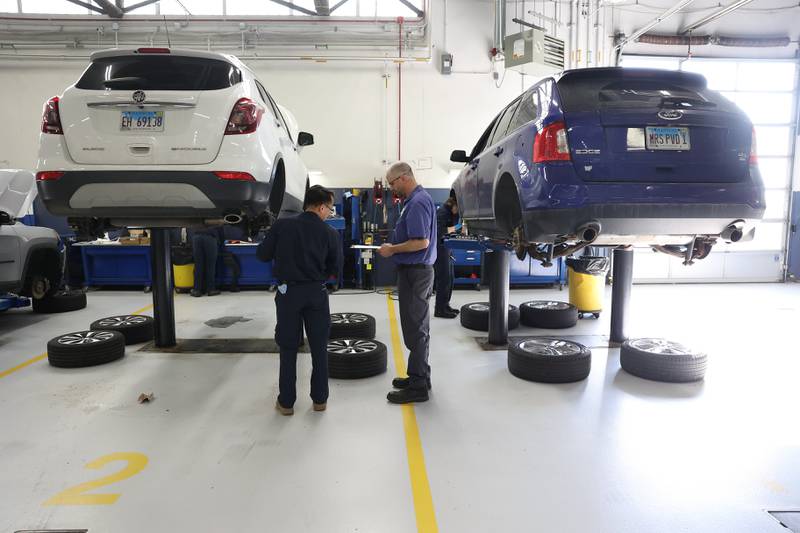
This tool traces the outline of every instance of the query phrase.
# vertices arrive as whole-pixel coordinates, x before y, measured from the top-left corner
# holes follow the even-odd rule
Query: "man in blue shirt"
[[[405,345],[409,350],[407,378],[394,378],[392,385],[399,390],[390,392],[386,397],[390,402],[398,404],[427,401],[430,387],[430,367],[428,363],[430,334],[429,325],[430,313],[428,301],[432,292],[434,276],[433,265],[436,259],[437,230],[435,205],[430,195],[416,182],[411,168],[407,163],[397,162],[387,170],[386,179],[391,190],[404,199],[404,205],[396,224],[390,244],[383,244],[377,252],[383,257],[392,257],[397,267],[398,275],[398,296],[401,326]]]

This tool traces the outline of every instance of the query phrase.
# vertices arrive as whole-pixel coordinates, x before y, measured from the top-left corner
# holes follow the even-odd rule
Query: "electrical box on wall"
[[[452,62],[453,58],[452,54],[446,53],[441,53],[441,74],[451,74],[452,68]]]
[[[545,76],[564,70],[564,58],[565,48],[563,40],[546,35],[544,31],[536,29],[532,29],[506,36],[504,43],[504,49],[505,67],[515,70],[523,74],[537,76]]]

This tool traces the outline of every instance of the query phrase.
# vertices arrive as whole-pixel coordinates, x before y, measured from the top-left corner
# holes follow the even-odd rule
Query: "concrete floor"
[[[387,296],[374,294],[332,296],[332,311],[367,311],[378,318],[378,338],[390,347],[390,371],[383,376],[357,381],[331,380],[329,411],[314,414],[308,397],[309,357],[301,357],[296,415],[282,418],[272,409],[277,392],[278,359],[275,354],[173,355],[138,352],[134,345],[122,361],[94,368],[67,370],[50,367],[44,359],[8,372],[44,352],[49,337],[84,328],[95,318],[134,311],[150,304],[150,295],[134,292],[92,292],[87,309],[60,315],[37,315],[17,309],[0,316],[0,532],[44,528],[85,528],[92,532],[138,533],[143,531],[430,532],[787,533],[764,510],[800,509],[800,431],[797,408],[800,397],[800,284],[738,285],[634,286],[629,331],[634,336],[665,336],[708,351],[710,367],[703,383],[667,384],[638,379],[619,369],[618,350],[601,346],[609,328],[609,314],[581,321],[569,334],[584,336],[593,349],[592,373],[585,382],[563,385],[536,384],[515,378],[507,372],[505,351],[481,351],[473,338],[481,334],[461,328],[457,320],[433,319],[431,354],[434,389],[431,400],[412,409],[386,404],[394,364]],[[272,294],[244,292],[199,300],[181,294],[175,298],[180,338],[272,337],[274,323]],[[511,303],[544,298],[567,299],[567,293],[552,289],[512,290]],[[205,320],[236,315],[251,319],[219,330],[204,325]],[[487,299],[489,292],[455,291],[452,305]],[[156,395],[153,404],[139,404],[136,398],[145,391]],[[512,334],[543,334],[542,330],[520,328]],[[413,451],[416,429],[423,455]]]

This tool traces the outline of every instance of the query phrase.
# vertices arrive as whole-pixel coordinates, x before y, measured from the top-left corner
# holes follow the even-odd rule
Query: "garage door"
[[[767,208],[764,219],[757,229],[755,239],[750,242],[727,245],[719,243],[707,258],[690,267],[683,266],[679,259],[643,250],[637,250],[634,266],[634,279],[641,282],[676,281],[775,281],[783,279],[785,262],[794,149],[797,90],[796,62],[789,60],[744,60],[623,56],[622,66],[675,69],[700,73],[706,77],[710,88],[720,91],[747,113],[755,127],[760,170],[765,183]]]

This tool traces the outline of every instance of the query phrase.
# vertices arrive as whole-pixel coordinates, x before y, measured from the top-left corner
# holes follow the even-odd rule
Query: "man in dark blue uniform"
[[[428,363],[430,334],[429,326],[430,312],[428,300],[431,296],[434,276],[433,265],[436,259],[436,249],[437,237],[435,205],[430,195],[416,182],[411,168],[407,163],[397,162],[387,170],[386,179],[392,191],[404,199],[404,205],[396,224],[390,244],[383,244],[377,252],[383,257],[392,257],[397,267],[398,277],[398,297],[401,326],[405,345],[409,350],[407,378],[396,377],[391,384],[399,390],[388,393],[387,398],[392,403],[406,403],[428,401],[430,385],[430,367]]]
[[[328,397],[327,345],[330,326],[330,315],[326,280],[338,274],[342,246],[337,232],[324,222],[333,212],[333,192],[316,184],[306,192],[303,214],[276,220],[257,250],[257,257],[264,262],[273,261],[273,275],[279,282],[275,298],[277,319],[276,342],[280,349],[279,395],[276,402],[276,408],[282,415],[292,415],[296,396],[296,358],[304,324],[312,357],[311,395],[314,411],[325,411]]]
[[[204,293],[210,296],[215,296],[221,294],[216,285],[216,265],[221,245],[224,241],[222,226],[212,226],[194,231],[192,238],[192,248],[195,266],[194,273],[194,286],[190,293],[193,297],[201,297]]]
[[[435,291],[436,291],[434,317],[453,319],[458,315],[459,311],[449,306],[453,287],[454,269],[453,261],[450,252],[444,245],[444,239],[448,234],[456,232],[460,227],[457,202],[455,196],[451,196],[437,209],[437,253],[435,265]]]

